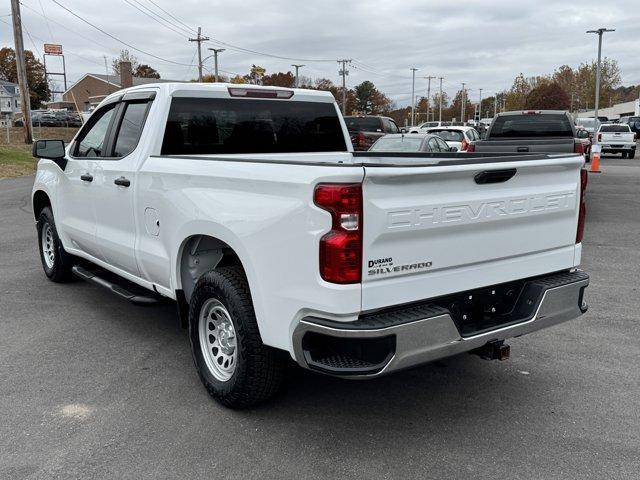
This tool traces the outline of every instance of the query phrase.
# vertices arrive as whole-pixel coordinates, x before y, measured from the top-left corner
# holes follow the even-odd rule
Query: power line
[[[65,52],[71,55],[75,56],[84,60],[88,62],[95,63],[101,65],[101,63],[97,61],[83,56],[69,50],[65,48]],[[33,38],[43,43],[47,43],[45,42],[47,41],[34,35]],[[1,19],[0,18],[0,22],[5,24],[9,26],[12,26],[9,23]],[[26,27],[24,27],[25,31],[26,31]],[[23,21],[23,26],[24,26],[24,22]]]
[[[185,23],[163,8],[154,1],[152,0],[148,0],[149,2],[155,6],[160,10],[172,18],[176,21],[181,24],[191,33],[195,33],[195,29],[194,29]]]
[[[40,8],[45,19],[45,22],[49,32],[51,40],[54,41],[54,36],[50,25],[47,17],[44,10],[41,0],[38,0],[40,7]]]
[[[82,38],[86,40],[90,41],[99,46],[105,49],[113,51],[116,50],[103,44],[90,37],[84,35],[74,30],[69,28],[63,24],[52,19],[49,19],[49,22],[53,23],[72,33],[73,33]],[[21,2],[21,6],[22,6],[33,12],[38,15],[46,19],[46,17],[39,12],[33,8],[26,4]]]
[[[181,36],[181,37],[185,37],[185,35],[182,31],[175,29],[173,25],[169,22],[167,22],[161,17],[157,14],[141,4],[135,0],[133,0],[135,4],[128,0],[122,0],[126,3],[140,12],[146,16],[150,18],[162,26]]]
[[[51,1],[65,10],[72,15],[105,35],[122,44],[142,54],[156,59],[164,62],[181,66],[193,66],[184,63],[172,61],[145,51],[136,47],[131,44],[124,41],[100,28],[74,12],[73,11],[56,0]]]

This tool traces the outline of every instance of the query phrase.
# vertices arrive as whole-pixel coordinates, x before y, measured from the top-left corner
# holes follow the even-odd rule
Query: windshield
[[[462,142],[464,138],[462,131],[458,130],[452,130],[444,129],[440,130],[436,129],[429,129],[429,133],[437,135],[446,141],[458,142]]]
[[[388,152],[419,152],[423,139],[414,137],[403,136],[401,137],[383,137],[373,144],[369,151]]]
[[[595,127],[595,119],[591,118],[579,118],[577,119],[576,120],[576,124],[582,126],[586,128],[591,128]]]
[[[373,132],[377,131],[381,131],[382,127],[381,123],[379,118],[375,117],[345,117],[345,121],[348,131],[369,131]]]
[[[507,137],[511,138],[518,137],[573,137],[573,129],[568,116],[563,114],[519,114],[515,115],[509,115],[499,116],[495,119],[489,135],[494,138],[501,137]]]
[[[604,125],[600,127],[600,132],[624,132],[629,133],[631,128],[627,125]]]

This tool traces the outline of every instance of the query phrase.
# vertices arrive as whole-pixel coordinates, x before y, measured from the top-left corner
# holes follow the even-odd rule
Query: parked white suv
[[[195,366],[206,389],[222,404],[236,408],[252,405],[272,396],[282,381],[285,359],[292,358],[305,369],[350,378],[371,378],[472,349],[488,357],[504,358],[509,351],[502,341],[580,316],[587,309],[583,298],[588,276],[576,268],[580,264],[586,178],[582,155],[546,155],[353,152],[346,126],[330,93],[248,85],[165,83],[130,88],[107,96],[66,149],[61,141],[41,140],[33,146],[39,162],[32,194],[43,269],[51,281],[62,282],[74,275],[104,287],[138,304],[150,304],[161,298],[175,300],[183,326],[188,327]]]

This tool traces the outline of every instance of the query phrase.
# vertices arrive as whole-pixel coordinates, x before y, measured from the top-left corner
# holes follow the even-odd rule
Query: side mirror
[[[66,166],[65,149],[64,140],[38,140],[34,142],[32,149],[32,154],[34,158],[48,159],[54,161],[63,171]]]
[[[454,146],[452,147],[450,147],[449,151],[452,152],[458,152],[458,148]]]
[[[589,138],[589,134],[587,130],[581,129],[577,131],[577,134],[578,138],[585,139],[585,138]]]
[[[407,133],[407,129],[405,128],[400,128],[400,133]]]

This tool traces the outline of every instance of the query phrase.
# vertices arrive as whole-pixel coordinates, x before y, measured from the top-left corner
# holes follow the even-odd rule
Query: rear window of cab
[[[161,155],[274,153],[335,152],[347,152],[347,146],[336,108],[334,103],[255,99],[241,99],[174,97],[172,101],[163,139]]]

